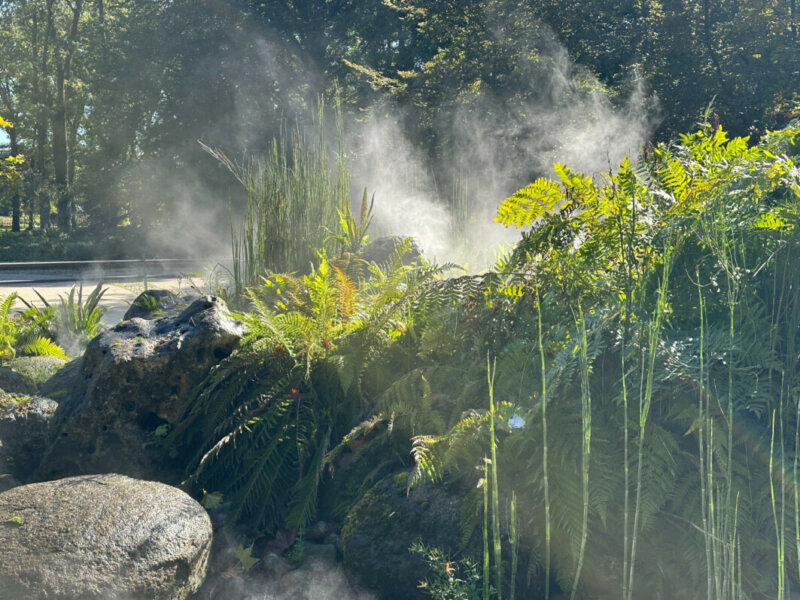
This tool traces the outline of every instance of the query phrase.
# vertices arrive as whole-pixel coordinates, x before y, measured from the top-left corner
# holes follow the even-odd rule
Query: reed
[[[491,365],[487,355],[487,379],[489,392],[490,416],[489,422],[491,463],[492,509],[491,513],[493,544],[493,555],[495,570],[495,579],[496,593],[498,600],[502,600],[502,562],[500,528],[498,475],[498,468],[496,448],[495,419],[494,386],[496,371],[496,362]]]
[[[220,161],[243,186],[247,194],[247,208],[242,224],[238,227],[231,221],[233,276],[237,296],[249,287],[258,284],[267,272],[307,272],[316,260],[319,252],[332,250],[336,242],[330,239],[330,232],[338,230],[340,214],[350,208],[350,174],[345,160],[341,112],[336,104],[337,151],[332,165],[325,129],[325,102],[320,98],[316,113],[312,119],[312,133],[305,133],[299,124],[290,132],[283,131],[273,141],[270,153],[266,156],[251,159],[241,164],[235,163],[218,150],[203,146],[205,150]]]
[[[673,248],[672,242],[667,240],[663,260],[663,265],[654,314],[648,326],[646,377],[644,390],[640,387],[639,414],[639,436],[636,493],[630,555],[630,566],[627,590],[628,594],[627,600],[631,600],[633,595],[635,576],[635,567],[639,522],[641,510],[642,482],[642,476],[646,435],[646,427],[652,400],[656,353],[664,317],[667,307],[667,295],[669,288],[669,280]],[[643,377],[645,373],[644,367],[642,373]]]
[[[490,566],[489,541],[488,515],[489,509],[488,491],[489,485],[489,460],[484,454],[483,466],[484,464],[484,479],[482,483],[483,493],[483,559],[482,563],[483,569],[483,576],[482,580],[483,586],[483,600],[490,600]]]
[[[700,472],[701,502],[701,512],[706,559],[707,577],[707,600],[711,599],[713,585],[712,574],[712,553],[710,532],[708,526],[707,499],[708,491],[706,487],[704,440],[704,431],[708,418],[706,407],[704,403],[705,393],[705,358],[704,354],[705,346],[705,300],[699,280],[699,270],[696,270],[699,312],[700,316],[699,347],[699,369],[700,391],[698,398],[698,448]]]
[[[583,505],[581,539],[576,569],[571,592],[571,600],[575,600],[577,593],[584,560],[586,544],[588,535],[589,497],[589,476],[591,452],[591,400],[589,384],[589,376],[590,368],[588,358],[588,346],[585,317],[581,312],[577,320],[578,332],[578,344],[581,385],[582,447],[582,493]]]
[[[538,288],[535,292],[538,330],[538,347],[540,360],[541,388],[542,457],[543,483],[545,518],[545,600],[549,600],[550,594],[551,528],[551,522],[549,489],[548,456],[547,410],[547,395],[546,366],[543,341],[542,328],[541,300]]]
[[[518,566],[519,550],[519,540],[520,536],[519,527],[519,520],[517,512],[517,501],[515,492],[512,491],[509,510],[510,514],[509,527],[509,542],[511,546],[512,559],[511,570],[510,591],[509,600],[514,600],[516,593],[516,579]]]

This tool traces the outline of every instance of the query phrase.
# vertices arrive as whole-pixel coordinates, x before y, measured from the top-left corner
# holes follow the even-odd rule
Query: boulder
[[[412,553],[408,550],[413,543],[421,541],[428,546],[440,548],[451,556],[460,557],[462,531],[460,525],[463,490],[449,490],[446,485],[441,483],[416,486],[406,493],[406,475],[402,474],[378,483],[355,504],[346,517],[342,531],[343,563],[348,575],[374,592],[383,600],[421,600],[428,597],[417,585],[432,574],[421,556]],[[478,550],[473,558],[481,557]]]
[[[0,369],[0,388],[6,391],[7,393],[32,395],[36,393],[37,387],[32,378],[20,372],[11,366],[2,366]]]
[[[211,368],[233,352],[245,330],[242,324],[229,316],[224,302],[217,297],[207,296],[196,300],[178,315],[154,320],[135,318],[123,322],[99,335],[90,342],[78,367],[68,366],[56,385],[49,381],[42,386],[42,391],[57,397],[59,404],[54,423],[54,437],[35,475],[39,481],[79,474],[114,472],[141,478],[151,478],[168,481],[175,476],[159,470],[164,454],[158,450],[160,437],[170,425],[177,421],[187,399],[208,374]]]
[[[158,290],[154,289],[144,291],[133,301],[123,317],[123,320],[128,320],[134,318],[141,318],[151,320],[159,318],[178,311],[181,306],[185,307],[185,302],[179,296],[168,290]]]
[[[159,483],[137,480],[115,474],[83,476],[21,486],[0,494],[0,600],[68,600],[182,600],[198,590],[204,579],[212,538],[211,524],[204,509],[181,490]]]
[[[58,401],[73,392],[73,384],[77,379],[82,359],[82,357],[73,360],[69,362],[59,370],[52,375],[44,382],[39,385],[39,395],[45,397]]]
[[[388,264],[391,262],[398,248],[402,247],[405,242],[405,238],[398,236],[383,236],[369,242],[361,251],[361,258],[366,261],[374,263],[380,266]],[[411,240],[409,249],[403,256],[402,264],[409,265],[419,260],[422,256],[422,252],[416,241]]]
[[[49,399],[18,394],[8,394],[0,390],[0,475],[3,479],[0,483],[0,491],[18,484],[17,480],[25,480],[37,466],[49,438],[51,423],[58,405]]]
[[[14,370],[21,375],[25,377],[37,387],[49,379],[66,365],[68,361],[62,358],[54,356],[27,356],[14,359],[9,365]]]

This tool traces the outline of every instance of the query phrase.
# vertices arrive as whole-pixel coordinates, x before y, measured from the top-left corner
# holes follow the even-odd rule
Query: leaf
[[[244,570],[247,571],[260,560],[252,556],[253,543],[247,548],[245,548],[240,544],[234,554]]]
[[[208,493],[204,491],[204,495],[202,501],[201,499],[201,504],[208,510],[214,509],[222,502],[223,498],[223,494],[219,492]]]
[[[21,527],[24,523],[24,519],[18,515],[14,515],[5,521],[5,525],[12,527]]]
[[[786,229],[790,229],[794,226],[791,225],[775,212],[766,212],[761,214],[754,224],[754,228],[773,230]]]
[[[494,220],[508,226],[513,225],[518,228],[527,225],[551,212],[564,197],[564,193],[558,183],[546,178],[539,178],[533,183],[518,191],[508,198],[501,202]]]

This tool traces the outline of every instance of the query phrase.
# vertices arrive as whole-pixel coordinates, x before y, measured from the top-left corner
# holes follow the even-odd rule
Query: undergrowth
[[[515,251],[487,274],[444,279],[441,270],[423,263],[404,267],[400,256],[385,270],[359,262],[357,248],[345,258],[320,252],[307,276],[263,272],[264,279],[247,293],[251,311],[240,315],[250,328],[242,347],[213,371],[173,433],[172,443],[194,455],[187,481],[197,490],[218,490],[233,502],[233,513],[257,531],[302,527],[319,509],[338,517],[377,480],[402,470],[410,470],[409,485],[454,478],[469,484],[462,521],[464,539],[484,528],[484,555],[441,571],[444,551],[418,546],[437,571],[427,584],[429,591],[479,597],[553,597],[560,591],[574,598],[785,598],[800,585],[800,514],[796,492],[799,428],[797,348],[800,308],[796,262],[800,246],[799,126],[795,125],[753,144],[710,126],[649,151],[597,180],[556,164],[556,180],[541,178],[500,204],[497,221],[525,229]],[[486,380],[486,352],[497,360]]]

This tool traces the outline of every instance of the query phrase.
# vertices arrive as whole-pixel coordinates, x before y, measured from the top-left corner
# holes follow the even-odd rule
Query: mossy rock
[[[190,303],[196,297],[181,298],[169,290],[155,289],[150,289],[143,292],[134,300],[129,308],[123,316],[123,321],[135,318],[141,318],[149,320],[158,319],[167,316],[174,316],[187,307],[187,299]]]
[[[419,540],[428,546],[440,548],[456,559],[465,555],[462,545],[462,532],[460,526],[463,491],[455,486],[448,486],[442,483],[421,485],[406,493],[406,478],[404,474],[380,481],[356,503],[346,517],[342,532],[343,558],[344,566],[349,575],[374,592],[384,600],[421,600],[428,597],[418,587],[419,582],[431,576],[426,563],[421,557],[408,551],[411,545]]]
[[[30,357],[22,357],[14,359],[9,365],[13,370],[30,380],[37,388],[63,368],[69,362],[59,357],[51,356],[32,356]]]
[[[37,392],[37,386],[32,378],[9,365],[0,367],[0,388],[11,394],[21,394],[32,395]]]
[[[10,475],[19,480],[25,480],[37,465],[49,441],[50,425],[58,404],[49,399],[14,393],[7,393],[0,389],[0,474]],[[0,488],[5,487],[0,482]]]

